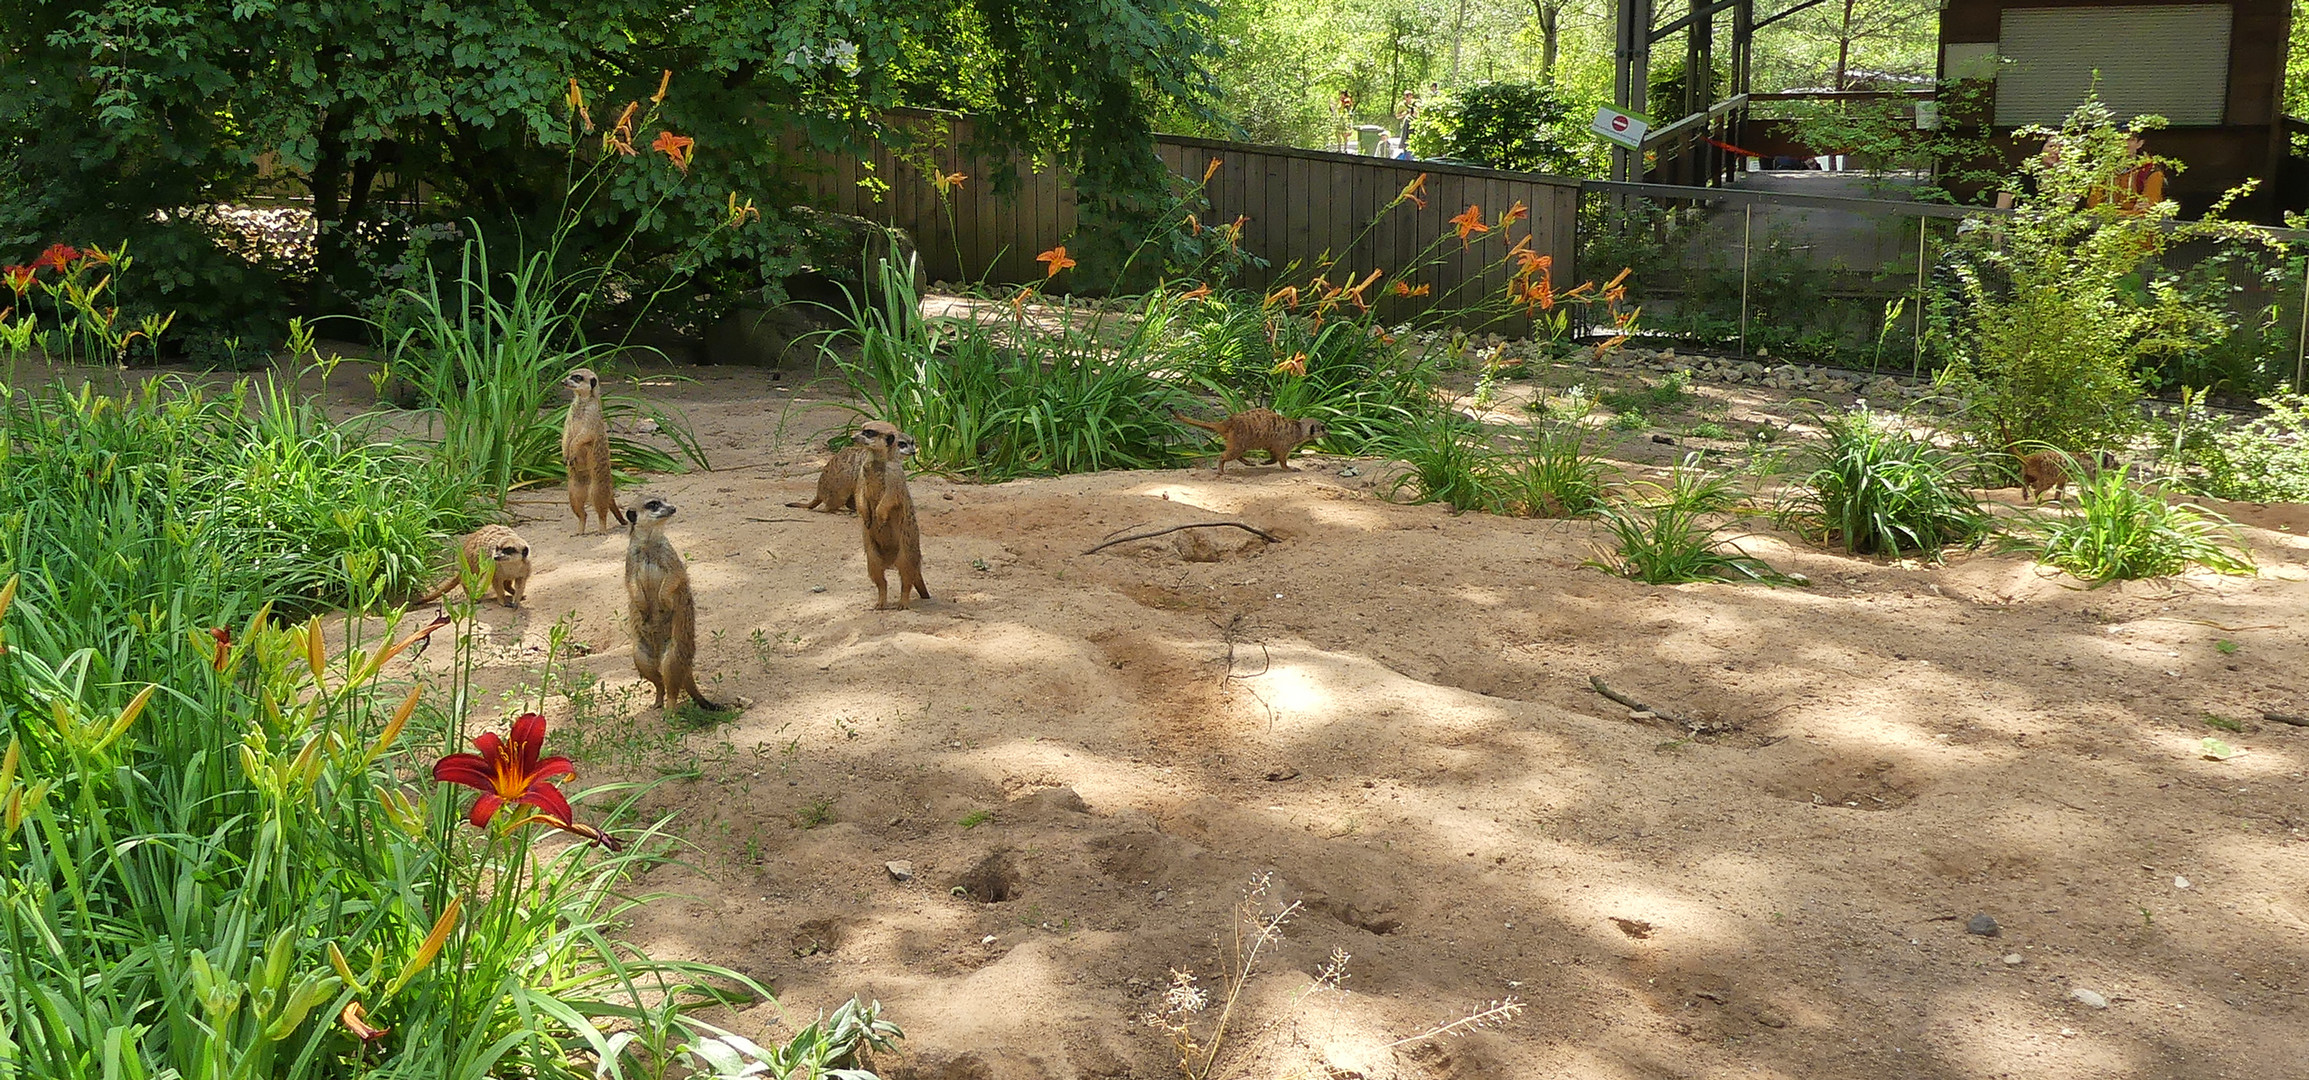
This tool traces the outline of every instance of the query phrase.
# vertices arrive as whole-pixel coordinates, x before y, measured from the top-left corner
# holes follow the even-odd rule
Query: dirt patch
[[[1483,517],[1382,501],[1386,463],[1307,457],[1303,472],[1170,470],[979,485],[917,479],[931,603],[876,613],[852,517],[784,510],[811,492],[835,410],[756,373],[703,369],[646,391],[688,414],[719,471],[650,478],[625,494],[666,496],[698,592],[703,688],[756,704],[717,727],[669,729],[639,694],[621,613],[623,536],[572,536],[556,492],[515,495],[538,566],[528,611],[482,610],[489,641],[473,700],[529,708],[552,627],[590,648],[545,702],[557,750],[577,748],[586,782],[644,781],[640,820],[671,811],[683,851],[632,889],[670,895],[630,914],[633,935],[656,954],[725,963],[777,985],[783,1001],[727,1018],[748,1037],[773,1038],[857,993],[882,1001],[909,1035],[885,1076],[1021,1080],[1176,1075],[1172,1046],[1144,1022],[1179,970],[1224,987],[1239,902],[1254,879],[1299,910],[1242,995],[1234,1076],[2139,1078],[2294,1075],[2308,1053],[2309,732],[2259,717],[2304,711],[2304,520],[2298,507],[2240,511],[2263,574],[2083,588],[2012,556],[1958,555],[1945,567],[1849,559],[1761,529],[1748,547],[1814,587],[1639,586],[1581,566],[1602,536],[1592,524]],[[1116,532],[1223,517],[1282,535],[1204,559],[1167,538],[1081,554]],[[1794,428],[1805,408],[1754,388],[1701,385],[1695,395],[1745,425]],[[1737,727],[1698,739],[1596,696],[1590,676],[1661,710]],[[1389,1045],[1513,996],[1523,1015],[1473,1035]],[[1976,911],[2003,925],[1993,941],[1962,929]],[[1338,990],[1321,983],[1334,949],[1349,955]],[[2207,761],[2207,735],[2246,753]],[[2114,1002],[2096,1011],[2070,998],[2079,987]],[[598,818],[624,795],[583,803]]]

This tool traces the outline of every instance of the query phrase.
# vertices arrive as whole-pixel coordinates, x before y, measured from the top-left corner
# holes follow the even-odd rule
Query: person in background
[[[2107,182],[2094,185],[2085,200],[2088,207],[2111,204],[2122,214],[2141,215],[2164,199],[2165,170],[2155,159],[2145,157],[2145,141],[2139,134],[2133,134],[2127,138],[2124,161],[2134,163],[2116,172]]]
[[[1354,153],[1354,134],[1352,129],[1354,100],[1349,92],[1343,90],[1338,94],[1333,106],[1334,136],[1333,150]]]
[[[1403,94],[1394,115],[1400,122],[1400,140],[1406,147],[1410,139],[1414,121],[1420,105],[1421,99],[1416,90],[1406,90]]]

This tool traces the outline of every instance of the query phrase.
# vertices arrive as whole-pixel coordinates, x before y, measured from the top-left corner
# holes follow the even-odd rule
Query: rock
[[[2173,886],[2177,889],[2187,889],[2191,887],[2190,880],[2182,876],[2176,876],[2173,880]]]
[[[1649,710],[1631,710],[1628,714],[1628,720],[1636,722],[1650,722],[1657,719],[1657,714]]]
[[[1965,926],[1966,933],[1986,937],[1995,937],[2000,935],[2000,926],[1994,918],[1985,913],[1976,913],[1967,920]]]
[[[1650,438],[1653,443],[1668,445],[1677,445],[1677,441],[1674,437],[1663,434],[1653,434]]]
[[[2011,953],[2002,957],[2002,962],[2007,966],[2020,966],[2024,961],[2024,957],[2018,953]]]
[[[2080,987],[2071,989],[2069,997],[2091,1009],[2106,1009],[2109,1004],[2108,1000],[2102,995],[2092,990]]]
[[[1755,1016],[1756,1023],[1764,1026],[1777,1029],[1786,1027],[1789,1022],[1785,1016],[1769,1008],[1759,1009]]]
[[[889,875],[894,881],[903,882],[912,880],[914,876],[914,868],[910,861],[897,860],[885,863],[885,868]]]
[[[804,367],[817,355],[813,335],[833,325],[826,309],[810,303],[791,303],[773,307],[745,306],[734,308],[705,328],[698,357],[706,364],[765,368]]]

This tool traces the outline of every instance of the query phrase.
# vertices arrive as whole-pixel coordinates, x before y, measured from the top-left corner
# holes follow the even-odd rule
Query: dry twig
[[[1084,552],[1085,555],[1092,554],[1109,547],[1136,540],[1152,538],[1187,529],[1217,527],[1233,527],[1253,533],[1268,543],[1278,543],[1278,539],[1269,532],[1241,522],[1222,521],[1214,522],[1186,524],[1117,538],[1100,544]]]

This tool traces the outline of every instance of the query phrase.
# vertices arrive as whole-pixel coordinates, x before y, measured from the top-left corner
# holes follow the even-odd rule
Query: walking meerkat
[[[467,575],[487,574],[487,585],[481,598],[499,598],[506,607],[519,609],[525,601],[527,580],[531,577],[530,545],[511,529],[501,525],[488,525],[464,538],[458,560],[458,569],[442,585],[411,603],[418,604],[429,603],[464,585]]]
[[[625,575],[631,625],[635,640],[634,662],[638,673],[657,688],[656,707],[662,709],[685,690],[699,708],[722,712],[722,707],[705,698],[696,685],[693,663],[696,655],[696,611],[689,576],[682,558],[665,537],[664,522],[676,513],[676,507],[654,497],[625,512],[630,529]]]
[[[1225,440],[1225,448],[1217,464],[1218,475],[1223,476],[1225,464],[1230,460],[1247,461],[1245,454],[1252,450],[1265,450],[1281,470],[1297,471],[1287,463],[1288,455],[1301,444],[1322,440],[1328,431],[1320,420],[1288,418],[1267,408],[1257,408],[1230,415],[1220,422],[1205,421],[1174,413],[1177,420],[1218,433]]]
[[[922,580],[920,540],[916,511],[905,476],[905,460],[918,450],[914,437],[883,424],[872,431],[862,429],[855,440],[870,453],[858,478],[856,496],[868,572],[877,587],[877,610],[888,609],[886,571],[895,566],[900,576],[898,608],[909,608],[909,589],[925,600],[932,598]]]
[[[569,373],[561,382],[572,391],[572,403],[563,428],[562,449],[567,472],[569,501],[580,527],[578,536],[587,533],[588,509],[598,512],[605,533],[613,522],[626,525],[626,519],[615,503],[609,443],[599,389],[599,377],[589,369],[580,368]]]
[[[851,445],[841,448],[829,458],[818,479],[814,497],[808,502],[787,502],[785,506],[806,509],[823,509],[827,514],[856,509],[856,492],[860,473],[870,459],[870,450],[855,436]],[[898,429],[884,421],[869,421],[859,429],[858,436],[866,436],[872,432],[876,438],[883,432],[895,433]]]
[[[2115,468],[2119,462],[2117,456],[2108,452],[2072,457],[2051,449],[2022,454],[2016,444],[2006,450],[2020,459],[2023,497],[2031,506],[2036,505],[2039,496],[2049,491],[2056,503],[2061,500],[2063,489],[2073,481],[2070,473],[2072,466],[2088,476],[2096,475],[2103,470]]]

